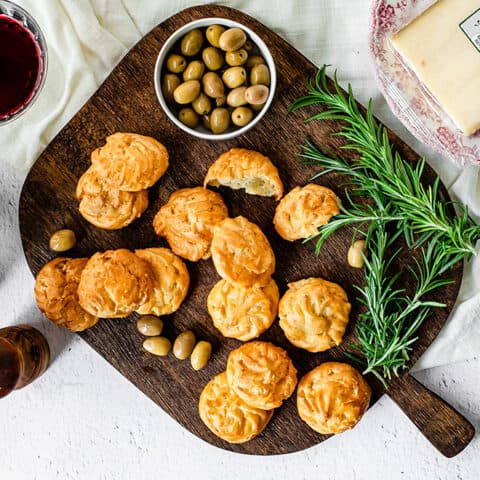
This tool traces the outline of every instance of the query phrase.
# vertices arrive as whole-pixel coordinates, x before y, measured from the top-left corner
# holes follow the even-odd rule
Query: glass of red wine
[[[0,0],[0,126],[17,118],[26,111],[34,102],[42,88],[45,80],[47,68],[47,50],[45,40],[39,26],[29,13],[19,6],[8,0]]]

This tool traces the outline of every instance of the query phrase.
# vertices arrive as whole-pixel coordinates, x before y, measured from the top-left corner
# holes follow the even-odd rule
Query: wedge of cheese
[[[400,31],[391,37],[392,44],[460,129],[468,136],[480,129],[480,0],[439,0]]]

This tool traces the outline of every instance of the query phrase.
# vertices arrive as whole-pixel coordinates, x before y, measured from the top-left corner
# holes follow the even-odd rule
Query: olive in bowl
[[[276,73],[273,58],[265,44],[255,32],[237,22],[221,18],[205,18],[186,24],[169,37],[162,48],[157,58],[154,77],[155,90],[159,101],[168,118],[185,132],[197,137],[210,140],[224,140],[233,138],[246,132],[260,121],[270,106],[275,92],[276,82]]]

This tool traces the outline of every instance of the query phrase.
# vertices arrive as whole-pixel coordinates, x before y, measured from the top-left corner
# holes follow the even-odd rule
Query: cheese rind
[[[468,136],[480,129],[480,53],[460,25],[480,8],[480,0],[439,0],[400,31],[391,37],[391,42],[443,108],[461,130]]]

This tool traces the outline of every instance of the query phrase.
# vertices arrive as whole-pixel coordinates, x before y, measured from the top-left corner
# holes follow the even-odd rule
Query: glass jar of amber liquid
[[[36,329],[28,325],[20,325],[0,329],[0,398],[5,396],[15,389],[19,389],[29,384],[41,375],[47,369],[50,359],[50,350],[47,342],[44,336]]]

